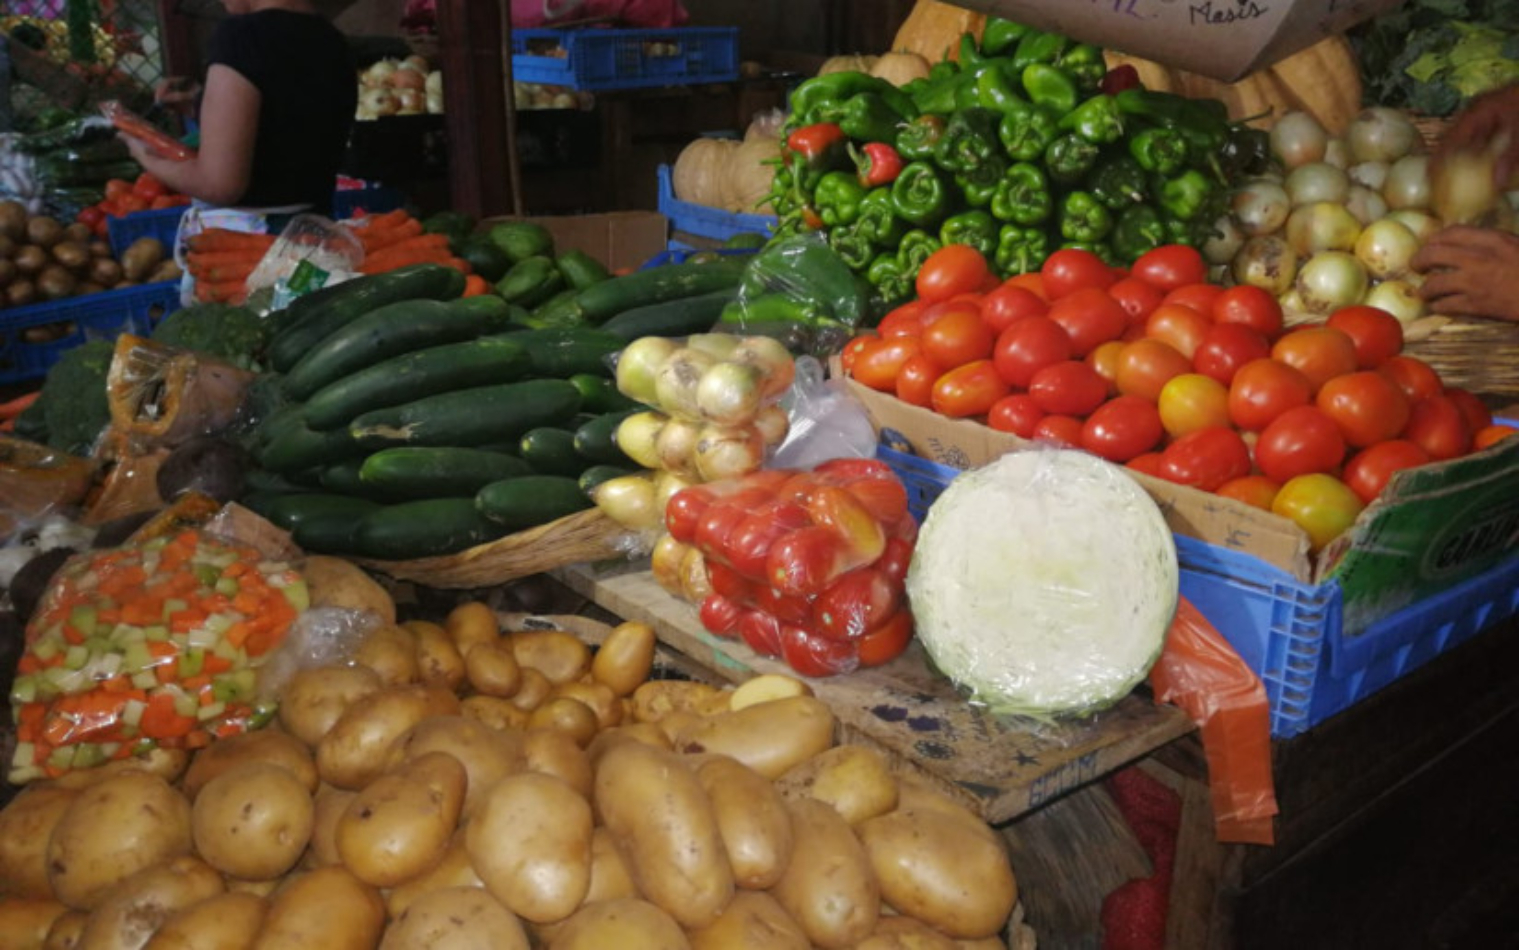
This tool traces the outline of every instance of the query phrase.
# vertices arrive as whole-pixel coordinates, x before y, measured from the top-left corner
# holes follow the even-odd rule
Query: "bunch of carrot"
[[[13,431],[18,417],[40,397],[40,389],[17,396],[0,404],[0,433]]]
[[[404,266],[421,263],[435,263],[456,268],[467,275],[471,273],[470,264],[454,255],[446,235],[425,233],[421,221],[403,210],[397,210],[368,216],[354,231],[364,248],[365,257],[360,269],[364,274],[378,274]]]
[[[190,237],[186,243],[186,261],[188,270],[195,282],[195,299],[200,302],[243,303],[247,296],[247,280],[276,239],[275,235],[244,232],[212,227]]]

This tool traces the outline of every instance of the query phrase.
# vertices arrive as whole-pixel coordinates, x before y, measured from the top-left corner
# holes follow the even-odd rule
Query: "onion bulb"
[[[1461,149],[1445,157],[1439,168],[1435,170],[1431,183],[1431,209],[1448,225],[1475,223],[1500,200],[1495,180],[1496,151],[1489,149]]]
[[[1217,219],[1208,238],[1203,243],[1201,251],[1205,261],[1212,265],[1228,264],[1237,254],[1245,239],[1245,234],[1232,214],[1224,214]]]
[[[655,544],[650,556],[650,569],[655,580],[666,592],[678,597],[682,596],[681,581],[681,567],[686,555],[693,548],[675,539],[672,535],[665,534]]]
[[[1259,235],[1247,239],[1232,263],[1232,273],[1236,283],[1260,287],[1275,296],[1283,295],[1293,284],[1297,271],[1297,258],[1284,239],[1275,235]]]
[[[1411,154],[1421,141],[1419,132],[1407,115],[1400,110],[1388,107],[1371,107],[1364,109],[1351,120],[1345,134],[1355,162],[1378,161],[1391,163]]]
[[[1380,192],[1385,184],[1390,164],[1385,162],[1361,162],[1350,167],[1347,171],[1352,182]]]
[[[1385,310],[1390,313],[1406,326],[1426,314],[1426,305],[1416,286],[1408,281],[1394,279],[1380,282],[1369,290],[1363,303]]]
[[[790,388],[795,376],[795,364],[792,356],[783,343],[772,337],[756,335],[743,338],[730,357],[736,362],[756,365],[763,370],[763,382],[764,398],[768,400],[778,397]]]
[[[696,391],[702,377],[718,360],[700,350],[683,346],[670,355],[660,366],[655,377],[655,389],[656,405],[672,415],[693,419],[701,417],[696,400]]]
[[[723,361],[715,364],[703,374],[696,388],[695,403],[702,418],[723,425],[738,425],[751,421],[762,406],[762,370],[754,365]]]
[[[1369,279],[1365,268],[1353,255],[1340,251],[1321,251],[1313,256],[1300,268],[1294,285],[1302,299],[1304,308],[1314,314],[1324,316],[1342,307],[1360,303],[1368,288]]]
[[[1401,277],[1408,272],[1411,259],[1420,247],[1420,242],[1407,227],[1393,219],[1383,218],[1367,226],[1355,243],[1354,254],[1363,264],[1372,278],[1383,280]]]
[[[1289,169],[1313,162],[1323,161],[1329,137],[1323,126],[1309,113],[1299,110],[1286,112],[1272,127],[1269,134],[1272,151]]]
[[[640,473],[612,478],[596,486],[592,494],[595,506],[615,522],[627,528],[640,531],[657,529],[663,525],[663,509],[657,506],[654,481],[648,475]]]
[[[358,103],[358,110],[377,117],[397,114],[399,104],[395,96],[389,89],[375,87],[364,89],[360,95]]]
[[[706,426],[701,431],[694,448],[694,461],[698,475],[706,481],[715,481],[743,476],[757,470],[763,465],[765,448],[760,432],[754,426]]]
[[[1383,190],[1383,195],[1391,209],[1418,208],[1428,208],[1431,200],[1431,189],[1429,177],[1429,158],[1425,155],[1410,155],[1396,160],[1390,168]]]
[[[1324,250],[1348,251],[1352,249],[1362,230],[1361,224],[1343,204],[1330,201],[1320,201],[1296,207],[1288,218],[1285,232],[1288,246],[1300,256],[1308,256]]]
[[[1383,217],[1388,213],[1387,203],[1380,192],[1358,184],[1352,184],[1344,206],[1363,226]]]
[[[773,448],[781,444],[789,434],[790,428],[789,418],[786,412],[781,406],[773,404],[765,407],[755,416],[752,424],[759,433],[766,447]]]
[[[726,333],[697,333],[687,337],[684,344],[687,347],[709,355],[718,360],[729,360],[740,341],[739,337]]]
[[[660,430],[656,438],[654,447],[657,458],[657,467],[689,477],[699,477],[695,462],[696,447],[702,427],[696,423],[681,419],[670,419]]]
[[[1347,142],[1341,138],[1333,138],[1327,144],[1324,157],[1322,162],[1341,169],[1348,169],[1354,161]]]
[[[425,91],[430,95],[437,95],[441,96],[443,92],[443,76],[441,72],[436,70],[427,74],[424,85]]]
[[[637,412],[623,419],[616,431],[615,440],[620,450],[637,464],[651,469],[660,467],[660,459],[657,449],[657,439],[669,420],[664,414],[652,411]]]
[[[657,398],[655,382],[660,367],[677,349],[675,342],[667,338],[654,336],[645,336],[630,342],[618,355],[615,368],[615,380],[618,390],[624,395],[638,402],[655,406]]]
[[[682,559],[680,569],[681,596],[691,603],[698,604],[711,593],[710,576],[705,563],[705,556],[699,547],[693,546],[689,547]]]
[[[1317,202],[1343,202],[1347,196],[1350,183],[1349,176],[1344,170],[1323,162],[1314,162],[1297,167],[1288,176],[1285,182],[1285,188],[1289,201],[1294,208],[1306,204]]]
[[[1245,235],[1250,236],[1271,234],[1279,230],[1286,222],[1291,206],[1286,190],[1281,184],[1263,179],[1256,179],[1246,184],[1235,193],[1231,202],[1231,209]]]
[[[667,511],[669,499],[676,493],[695,484],[692,480],[674,472],[660,469],[653,472],[653,481],[655,489],[655,499],[658,509],[662,513]]]
[[[1416,209],[1400,209],[1391,211],[1385,216],[1400,223],[1411,231],[1422,245],[1443,227],[1441,221],[1427,212]]]
[[[395,60],[383,59],[373,64],[360,74],[360,84],[367,87],[379,87],[388,85],[392,76],[396,72],[398,65]]]

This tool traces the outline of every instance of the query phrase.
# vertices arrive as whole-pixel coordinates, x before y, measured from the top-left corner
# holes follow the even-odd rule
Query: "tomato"
[[[1499,442],[1516,434],[1519,430],[1512,426],[1504,424],[1492,424],[1477,431],[1473,437],[1473,450],[1485,449]]]
[[[854,643],[858,654],[860,665],[866,667],[879,666],[901,655],[907,648],[915,631],[911,612],[905,609],[899,611]]]
[[[1402,437],[1424,449],[1435,460],[1446,460],[1466,454],[1472,447],[1472,436],[1465,419],[1456,403],[1446,396],[1438,395],[1417,400],[1412,405]]]
[[[1214,284],[1200,282],[1185,285],[1169,291],[1163,300],[1163,304],[1173,304],[1187,306],[1197,311],[1210,319],[1213,309],[1225,288]]]
[[[1359,371],[1330,379],[1318,392],[1315,404],[1338,425],[1348,445],[1355,448],[1362,448],[1396,437],[1403,429],[1409,418],[1409,404],[1406,396],[1384,375],[1371,371]]]
[[[1357,370],[1358,362],[1354,341],[1345,332],[1326,326],[1310,326],[1289,330],[1272,345],[1272,357],[1301,371],[1309,380],[1314,393],[1331,378]]]
[[[885,477],[855,479],[843,485],[843,489],[851,494],[875,520],[884,526],[895,526],[908,516],[908,497],[905,487],[893,474]]]
[[[1085,417],[1098,407],[1108,396],[1107,382],[1089,364],[1072,360],[1049,365],[1036,372],[1029,386],[1029,394],[1045,413]]]
[[[740,636],[749,647],[764,656],[780,656],[782,652],[782,643],[780,623],[775,617],[763,611],[750,609],[746,611],[740,616],[737,629]]]
[[[787,664],[796,672],[808,677],[824,677],[851,672],[859,667],[858,651],[852,642],[831,640],[810,631],[799,625],[781,623],[781,653]],[[960,247],[965,245],[948,245],[952,247]]]
[[[846,375],[852,375],[853,366],[860,353],[871,345],[871,341],[878,338],[872,334],[862,334],[851,339],[843,348],[840,353],[840,363]]]
[[[999,333],[1014,322],[1028,316],[1041,316],[1047,313],[1048,305],[1043,299],[1026,288],[1004,283],[984,297],[980,309],[982,319],[994,333]]]
[[[1212,426],[1187,433],[1169,444],[1161,453],[1161,475],[1168,480],[1212,492],[1229,481],[1247,476],[1251,472],[1252,464],[1250,451],[1238,432],[1226,426]]]
[[[1176,243],[1155,248],[1143,254],[1135,260],[1131,268],[1131,274],[1164,291],[1172,291],[1184,286],[1205,284],[1208,267],[1200,252],[1192,247]]]
[[[1023,389],[1027,388],[1035,372],[1045,366],[1069,359],[1074,354],[1069,334],[1052,319],[1042,316],[1031,316],[1010,325],[999,336],[994,346],[993,361],[997,374],[1006,384]]]
[[[884,337],[899,336],[915,336],[921,333],[924,323],[923,318],[927,303],[921,300],[913,300],[896,308],[884,316],[878,323],[876,327],[877,334]]]
[[[784,624],[792,624],[811,625],[813,598],[780,593],[767,585],[761,584],[756,587],[752,606],[771,615]]]
[[[1201,429],[1229,425],[1228,388],[1210,377],[1195,373],[1183,373],[1169,380],[1162,389],[1156,403],[1164,429],[1173,438]]]
[[[1075,290],[1086,288],[1105,289],[1117,282],[1118,274],[1092,252],[1071,248],[1057,250],[1046,259],[1040,271],[1047,299],[1054,303]]]
[[[1189,372],[1191,366],[1188,359],[1165,341],[1146,338],[1124,344],[1118,356],[1114,380],[1119,394],[1139,396],[1151,401],[1157,400],[1165,384],[1174,377]]]
[[[1118,395],[1117,380],[1117,373],[1119,362],[1119,355],[1129,345],[1121,340],[1104,342],[1087,354],[1085,361],[1106,383],[1109,395]]]
[[[718,593],[713,592],[703,599],[698,612],[698,616],[705,629],[716,635],[728,637],[737,636],[740,617],[744,614],[745,608]]]
[[[1357,453],[1346,463],[1343,473],[1343,481],[1368,505],[1379,495],[1394,473],[1403,469],[1419,466],[1430,462],[1430,456],[1425,450],[1410,441],[1399,439],[1392,439],[1371,446]]]
[[[1051,298],[1045,284],[1042,274],[1039,271],[1011,276],[1003,282],[1002,286],[1008,286],[1019,287],[1027,290],[1048,304]]]
[[[1333,472],[1343,460],[1346,451],[1345,442],[1336,423],[1327,415],[1314,406],[1299,406],[1283,412],[1262,431],[1255,447],[1255,460],[1260,471],[1268,477],[1283,483],[1299,475]]]
[[[1320,550],[1350,527],[1364,506],[1357,494],[1337,478],[1327,474],[1316,473],[1297,476],[1285,482],[1273,501],[1272,511],[1293,521],[1308,534],[1313,550]]]
[[[1190,361],[1212,323],[1205,314],[1189,306],[1171,303],[1163,303],[1148,316],[1145,325],[1145,336],[1166,342]]]
[[[132,193],[141,198],[150,202],[155,199],[166,195],[168,191],[165,185],[150,172],[143,171],[132,185]]]
[[[1125,467],[1134,471],[1157,478],[1165,478],[1163,453],[1158,451],[1149,451],[1136,456],[1124,463]]]
[[[706,554],[715,558],[722,557],[728,545],[728,537],[750,513],[746,508],[724,500],[715,502],[704,510],[697,524],[692,542]]]
[[[951,418],[960,418],[986,414],[997,400],[1008,394],[1009,387],[999,374],[992,360],[979,360],[953,369],[943,374],[935,381],[931,392],[930,405],[934,411]]]
[[[1492,413],[1480,398],[1468,390],[1460,387],[1446,387],[1443,394],[1455,402],[1467,424],[1469,431],[1475,433],[1493,424]]]
[[[1229,416],[1234,425],[1247,431],[1260,431],[1285,410],[1308,404],[1312,398],[1312,384],[1302,372],[1276,360],[1268,358],[1255,360],[1239,368],[1229,386]]]
[[[1118,339],[1129,326],[1129,317],[1120,305],[1103,290],[1095,288],[1078,288],[1052,303],[1047,316],[1066,330],[1071,339],[1073,354],[1078,357],[1084,356],[1101,343]]]
[[[868,566],[844,573],[812,602],[811,629],[823,636],[837,640],[857,640],[899,610],[902,594],[901,587],[880,571]]]
[[[766,576],[770,584],[778,593],[804,596],[815,595],[827,586],[841,572],[840,565],[843,560],[843,542],[835,532],[824,526],[812,526],[796,529],[784,535],[772,545],[767,561]]]
[[[819,483],[846,485],[861,479],[895,479],[896,475],[888,464],[879,459],[854,457],[837,457],[818,464],[810,473],[802,472],[797,474],[815,485]],[[753,478],[752,474],[746,478]]]
[[[1080,442],[1082,447],[1110,461],[1125,462],[1154,448],[1163,437],[1163,428],[1158,411],[1153,403],[1138,396],[1120,395],[1103,404],[1089,416],[1082,428]]]
[[[987,424],[992,429],[1011,433],[1025,439],[1031,439],[1039,422],[1046,414],[1039,406],[1033,396],[1027,393],[1014,393],[997,401],[988,412]]]
[[[714,558],[706,561],[709,582],[712,591],[740,605],[752,603],[755,595],[756,585],[732,567]]]
[[[918,273],[915,286],[919,298],[930,303],[947,299],[961,293],[977,291],[984,285],[990,273],[985,257],[973,247],[961,244],[949,244],[936,251],[925,260]]]
[[[112,201],[118,201],[131,193],[132,183],[122,179],[112,178],[107,181],[103,189],[104,197]]]
[[[1083,422],[1073,416],[1057,415],[1046,415],[1036,424],[1033,436],[1035,440],[1079,449],[1082,445]]]
[[[879,337],[867,344],[856,354],[852,373],[854,378],[863,385],[882,392],[895,393],[896,379],[903,365],[911,357],[923,351],[920,337],[899,336],[887,338]]]
[[[1258,332],[1269,341],[1280,335],[1283,327],[1283,313],[1279,301],[1263,288],[1242,284],[1224,290],[1214,301],[1211,314],[1215,324],[1242,325]]]
[[[936,363],[924,354],[920,353],[911,357],[903,364],[898,373],[895,388],[897,398],[911,405],[926,407],[930,404],[933,383],[940,376],[942,372]]]
[[[775,542],[783,535],[800,526],[785,523],[773,517],[769,512],[751,513],[735,525],[726,535],[723,546],[717,553],[741,575],[753,581],[764,581],[769,551]]]
[[[984,323],[975,305],[955,304],[956,309],[948,310],[932,318],[925,326],[921,335],[922,353],[943,371],[990,357],[996,337],[991,328]]]
[[[97,206],[85,206],[76,217],[77,222],[84,224],[92,229],[106,218],[105,212]]]
[[[888,540],[885,551],[880,559],[872,566],[898,585],[903,583],[909,568],[914,548],[911,541],[895,537]]]
[[[859,499],[845,488],[836,486],[824,486],[815,490],[807,500],[806,509],[814,524],[832,532],[842,543],[840,563],[848,564],[850,568],[872,563],[884,552],[886,537],[883,525]]]
[[[1214,323],[1205,332],[1192,357],[1194,369],[1228,386],[1239,368],[1249,362],[1269,356],[1271,347],[1266,337],[1248,326],[1230,323]]]
[[[1164,292],[1140,278],[1131,276],[1123,278],[1108,288],[1108,293],[1124,310],[1128,315],[1130,324],[1143,322],[1163,300]]]
[[[1342,307],[1330,315],[1326,322],[1327,326],[1344,332],[1353,340],[1359,369],[1373,369],[1401,351],[1404,341],[1402,325],[1392,314],[1380,308],[1366,305]]]
[[[1227,482],[1215,489],[1216,494],[1265,510],[1269,512],[1280,487],[1278,483],[1262,475],[1250,474]]]
[[[665,527],[677,541],[688,544],[694,542],[697,525],[703,513],[712,502],[711,492],[699,487],[683,488],[671,495],[666,505],[665,516]]]

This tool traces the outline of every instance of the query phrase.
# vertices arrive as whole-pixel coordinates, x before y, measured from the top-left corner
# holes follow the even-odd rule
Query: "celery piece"
[[[98,611],[93,605],[78,605],[73,608],[70,613],[69,623],[84,636],[88,637],[94,634],[97,628],[98,620]]]
[[[62,666],[65,671],[72,671],[82,669],[89,659],[90,652],[86,646],[80,644],[70,646],[65,654]]]
[[[219,577],[214,584],[214,590],[218,593],[229,597],[234,596],[240,591],[240,585],[236,578],[228,577]]]
[[[201,675],[204,663],[204,649],[194,648],[180,654],[178,664],[178,674],[180,679],[185,679]]]

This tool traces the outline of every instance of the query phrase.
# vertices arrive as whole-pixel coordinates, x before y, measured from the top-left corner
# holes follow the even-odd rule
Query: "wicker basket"
[[[1406,328],[1404,352],[1427,362],[1438,372],[1446,384],[1467,389],[1484,397],[1498,397],[1498,402],[1511,403],[1519,396],[1519,323],[1437,315],[1421,318]]]

